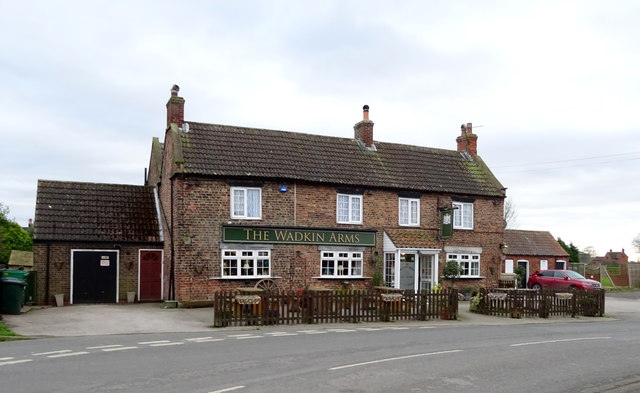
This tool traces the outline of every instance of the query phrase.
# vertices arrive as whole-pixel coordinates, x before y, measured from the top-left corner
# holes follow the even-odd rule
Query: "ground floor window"
[[[266,277],[270,276],[270,250],[228,250],[223,250],[222,267],[222,277],[235,278],[248,278],[252,277],[257,278]]]
[[[480,273],[480,254],[447,254],[447,261],[451,260],[456,261],[460,265],[461,271],[460,278],[470,277],[479,277]]]
[[[363,252],[321,251],[321,277],[362,277],[363,256]]]
[[[384,282],[385,286],[391,287],[395,287],[395,275],[396,253],[385,253],[384,268]]]

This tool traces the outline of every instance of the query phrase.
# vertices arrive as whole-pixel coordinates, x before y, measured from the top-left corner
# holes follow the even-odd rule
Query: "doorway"
[[[86,303],[114,303],[118,301],[117,291],[118,287],[118,273],[119,255],[118,251],[108,250],[72,250],[71,267],[72,272],[71,301],[72,304]]]
[[[400,258],[400,276],[399,274],[400,282],[400,289],[407,290],[416,290],[416,255],[407,253],[401,253]]]
[[[527,288],[527,284],[529,273],[529,262],[525,260],[520,260],[517,262],[518,266],[523,268],[524,272],[524,273],[520,279],[519,288]]]
[[[163,266],[162,261],[163,250],[139,250],[139,290],[138,299],[141,301],[155,301],[162,300],[162,270]]]
[[[415,252],[411,253],[400,253],[399,276],[399,288],[405,290],[410,290],[417,292],[425,290],[430,291],[436,281],[434,276],[435,268],[435,254],[421,254]]]

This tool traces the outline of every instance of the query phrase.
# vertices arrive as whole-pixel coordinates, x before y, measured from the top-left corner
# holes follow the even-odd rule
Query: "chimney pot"
[[[361,141],[365,147],[369,149],[374,148],[373,139],[373,122],[369,120],[369,106],[364,104],[363,109],[363,120],[357,123],[354,127],[355,135],[355,139]]]
[[[168,101],[166,105],[167,111],[167,128],[169,128],[171,123],[173,123],[180,127],[184,124],[184,106],[185,100],[181,97],[178,96],[179,89],[179,85],[173,85],[171,92],[171,96]]]
[[[472,129],[472,123],[461,124],[461,135],[457,137],[456,141],[457,143],[457,151],[461,152],[464,151],[468,153],[472,157],[477,155],[477,135],[473,134]]]

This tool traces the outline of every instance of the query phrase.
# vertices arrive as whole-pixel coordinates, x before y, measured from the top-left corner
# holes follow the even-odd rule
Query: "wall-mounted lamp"
[[[499,247],[501,248],[499,249],[506,250],[508,247],[509,246],[505,243],[500,243]]]

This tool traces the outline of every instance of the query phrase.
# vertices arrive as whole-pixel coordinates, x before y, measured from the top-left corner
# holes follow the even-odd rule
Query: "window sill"
[[[342,281],[359,280],[369,279],[372,277],[358,276],[315,276],[317,277],[312,277],[313,279],[328,280],[342,280]]]
[[[252,280],[273,279],[278,279],[283,277],[277,276],[253,276],[231,277],[213,276],[208,278],[210,279],[209,280]]]

